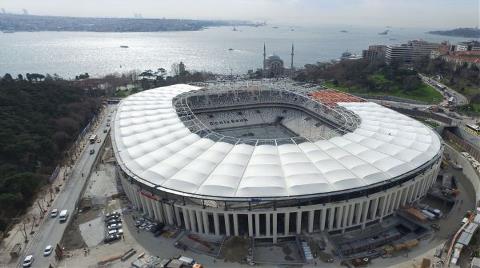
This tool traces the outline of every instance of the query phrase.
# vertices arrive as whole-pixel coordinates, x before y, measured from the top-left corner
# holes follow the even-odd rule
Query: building
[[[385,60],[386,46],[384,45],[371,45],[367,50],[363,50],[362,53],[362,57],[370,61],[380,60],[384,61]]]
[[[269,239],[275,243],[279,238],[293,237],[301,233],[325,232],[340,233],[379,223],[396,212],[400,207],[416,201],[425,196],[437,177],[443,150],[441,139],[434,131],[416,120],[375,103],[345,94],[306,85],[282,82],[252,81],[225,84],[212,83],[195,86],[182,84],[148,90],[126,97],[119,105],[112,123],[112,143],[121,183],[128,198],[136,208],[158,221],[196,233],[216,235],[241,236]]]
[[[407,43],[408,44],[392,45],[387,45],[385,53],[385,60],[388,65],[393,62],[397,62],[401,64],[411,64],[417,60],[421,59],[425,57],[429,57],[432,51],[438,48],[441,44],[434,43],[418,40],[414,40]]]
[[[472,41],[463,42],[457,43],[459,44],[454,45],[454,51],[480,51],[480,42],[475,40],[470,40]]]
[[[291,55],[290,69],[286,69],[284,66],[284,62],[283,61],[279,56],[275,55],[271,55],[267,57],[266,50],[266,46],[264,43],[263,54],[263,71],[264,77],[270,77],[268,78],[276,77],[280,77],[286,74],[290,74],[294,72],[294,64],[293,66],[294,58],[294,45],[292,44],[290,57]]]
[[[466,64],[468,66],[472,66],[474,65],[480,68],[480,42],[471,41],[469,42],[463,42],[455,45],[451,45],[447,43],[443,44],[436,49],[431,51],[430,58],[439,58],[456,66],[462,66]]]

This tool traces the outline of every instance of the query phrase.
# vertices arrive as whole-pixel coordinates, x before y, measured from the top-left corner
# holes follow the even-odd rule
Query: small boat
[[[274,29],[278,29],[280,27],[276,26],[271,27]]]
[[[237,31],[236,27],[233,27],[232,31]]]
[[[129,48],[129,46],[123,45],[121,45],[120,48]]]
[[[341,30],[340,32],[344,33],[348,33],[348,31],[346,30]]]
[[[377,34],[381,35],[387,35],[389,31],[388,29],[386,30]]]
[[[230,51],[231,51],[235,50],[232,48],[227,49]]]

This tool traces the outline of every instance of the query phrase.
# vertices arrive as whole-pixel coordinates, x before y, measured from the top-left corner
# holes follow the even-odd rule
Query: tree
[[[2,81],[3,82],[9,83],[13,82],[13,80],[12,76],[8,73],[7,73],[3,76]]]

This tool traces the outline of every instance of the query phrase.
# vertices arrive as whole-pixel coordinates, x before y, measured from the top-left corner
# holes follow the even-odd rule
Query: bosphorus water
[[[123,72],[134,70],[156,69],[162,67],[169,70],[173,63],[183,61],[189,69],[219,73],[244,73],[250,69],[260,68],[262,64],[263,43],[267,45],[267,54],[276,54],[284,60],[286,66],[290,65],[291,43],[295,45],[294,66],[301,67],[308,63],[314,63],[338,58],[345,51],[358,54],[372,44],[385,44],[400,43],[415,39],[438,42],[448,40],[455,43],[466,39],[462,38],[439,36],[424,33],[431,29],[391,28],[389,35],[378,35],[386,28],[378,27],[310,27],[292,27],[282,26],[278,28],[266,27],[237,27],[237,31],[233,31],[231,27],[219,27],[196,31],[141,33],[54,32],[32,32],[0,33],[0,74],[9,73],[13,75],[20,73],[54,73],[69,78],[85,72],[95,76],[116,72]],[[119,46],[129,46],[123,49]]]

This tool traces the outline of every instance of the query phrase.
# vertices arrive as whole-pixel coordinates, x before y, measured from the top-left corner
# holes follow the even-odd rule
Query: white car
[[[123,235],[123,229],[112,229],[114,230],[109,230],[107,234],[108,236],[117,234],[119,235]]]
[[[48,256],[52,253],[53,249],[52,245],[49,245],[44,249],[43,256],[47,257]]]
[[[22,264],[23,267],[31,267],[32,263],[33,263],[34,259],[33,255],[29,255],[27,256],[26,256]]]
[[[58,213],[58,209],[52,209],[50,216],[51,214],[51,218],[53,218],[57,217]]]
[[[112,224],[108,226],[108,230],[118,229],[122,227],[122,224],[120,223],[116,223]]]

